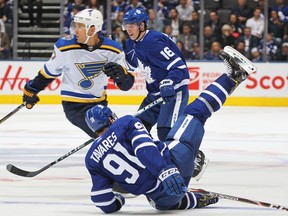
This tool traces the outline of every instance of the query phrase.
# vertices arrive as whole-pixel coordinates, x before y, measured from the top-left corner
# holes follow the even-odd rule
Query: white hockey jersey
[[[110,39],[104,37],[100,37],[100,43],[93,47],[89,47],[86,45],[77,43],[76,36],[74,35],[71,35],[58,39],[54,46],[54,51],[50,59],[39,72],[46,78],[54,78],[62,75],[61,97],[63,101],[86,103],[97,102],[102,101],[106,99],[106,92],[108,81],[108,77],[103,73],[102,69],[105,63],[110,62],[115,62],[125,67],[125,55],[120,44]]]

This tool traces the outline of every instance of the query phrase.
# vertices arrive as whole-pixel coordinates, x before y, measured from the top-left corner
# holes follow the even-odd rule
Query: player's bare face
[[[128,34],[131,39],[132,40],[136,40],[138,36],[140,31],[139,26],[135,23],[131,24],[127,24],[126,23],[125,28]]]
[[[84,43],[86,39],[87,38],[86,33],[85,25],[81,23],[75,23],[74,29],[75,27],[75,33],[77,40],[78,43]]]

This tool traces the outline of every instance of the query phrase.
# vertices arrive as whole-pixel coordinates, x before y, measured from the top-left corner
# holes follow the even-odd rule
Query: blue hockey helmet
[[[112,120],[113,121],[117,119],[117,118],[116,114],[111,111],[111,109],[106,106],[101,105],[97,105],[86,111],[86,113],[85,120],[89,128],[94,132],[96,132],[102,129],[111,125],[110,116]]]
[[[125,25],[128,24],[137,23],[138,26],[140,26],[142,22],[146,22],[145,23],[147,27],[149,18],[147,12],[142,8],[135,8],[137,9],[128,10],[130,11],[126,12],[123,18],[123,21],[122,26],[123,30],[126,30]]]

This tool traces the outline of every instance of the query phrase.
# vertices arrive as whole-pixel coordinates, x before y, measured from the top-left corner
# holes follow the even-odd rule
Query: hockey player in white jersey
[[[90,136],[95,138],[96,134],[92,133],[85,122],[85,111],[97,104],[107,105],[107,96],[106,91],[109,77],[104,73],[108,73],[120,90],[128,91],[133,85],[134,81],[134,76],[127,72],[125,64],[125,55],[120,45],[116,42],[110,39],[98,35],[98,32],[102,30],[103,20],[102,14],[97,10],[85,9],[74,16],[74,23],[75,35],[70,35],[58,39],[54,46],[54,51],[51,57],[45,64],[34,79],[28,81],[24,88],[23,101],[30,110],[39,100],[38,93],[43,90],[57,77],[63,75],[62,79],[61,94],[62,103],[66,117],[72,124],[80,128]]]
[[[211,84],[191,103],[184,109],[184,114],[180,116],[170,131],[165,142],[159,141],[153,141],[151,137],[139,119],[129,115],[117,119],[116,115],[107,107],[100,106],[96,106],[88,110],[86,114],[86,121],[91,130],[99,135],[87,153],[85,160],[86,166],[91,176],[92,180],[91,199],[96,206],[106,213],[118,212],[125,203],[124,197],[120,194],[113,191],[112,186],[114,182],[118,183],[125,189],[131,193],[137,195],[142,194],[146,196],[150,204],[155,208],[159,210],[168,210],[201,208],[218,202],[218,197],[211,195],[207,195],[191,192],[187,190],[194,168],[194,160],[201,144],[204,134],[204,124],[211,115],[222,107],[228,96],[233,92],[235,88],[249,76],[249,74],[256,71],[255,66],[247,59],[231,47],[225,47],[223,52],[220,55],[224,62],[228,71],[219,77]]]

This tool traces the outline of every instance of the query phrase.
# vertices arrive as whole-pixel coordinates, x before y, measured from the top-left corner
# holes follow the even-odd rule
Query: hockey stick
[[[75,148],[66,154],[54,161],[40,169],[36,171],[29,171],[23,170],[11,164],[8,164],[6,167],[7,170],[12,173],[16,175],[18,175],[24,177],[33,177],[41,173],[52,166],[66,158],[83,148],[92,142],[93,142],[94,139],[90,139],[81,145],[76,148]]]
[[[139,115],[146,111],[147,110],[158,104],[163,102],[163,98],[161,97],[156,100],[152,102],[146,106],[139,110],[133,115],[134,117]]]
[[[6,167],[7,170],[12,173],[19,176],[26,177],[32,177],[36,176],[54,165],[59,162],[63,160],[73,154],[86,146],[92,142],[93,142],[94,139],[92,138],[81,145],[71,150],[71,151],[52,162],[40,169],[36,171],[27,171],[19,168],[11,164],[8,164]],[[136,112],[134,115],[135,116],[136,116],[144,112],[154,106],[162,102],[164,100],[161,98],[159,98]]]
[[[0,124],[2,124],[2,123],[13,115],[25,106],[25,103],[24,103],[20,105],[8,114],[0,120]]]
[[[197,192],[203,194],[214,196],[216,196],[221,199],[223,199],[235,201],[242,202],[250,204],[257,205],[263,207],[264,207],[281,210],[288,211],[288,207],[283,206],[281,205],[273,204],[265,202],[252,200],[250,199],[233,196],[219,193],[207,191],[202,189],[199,189],[189,188],[189,191],[192,192]]]

